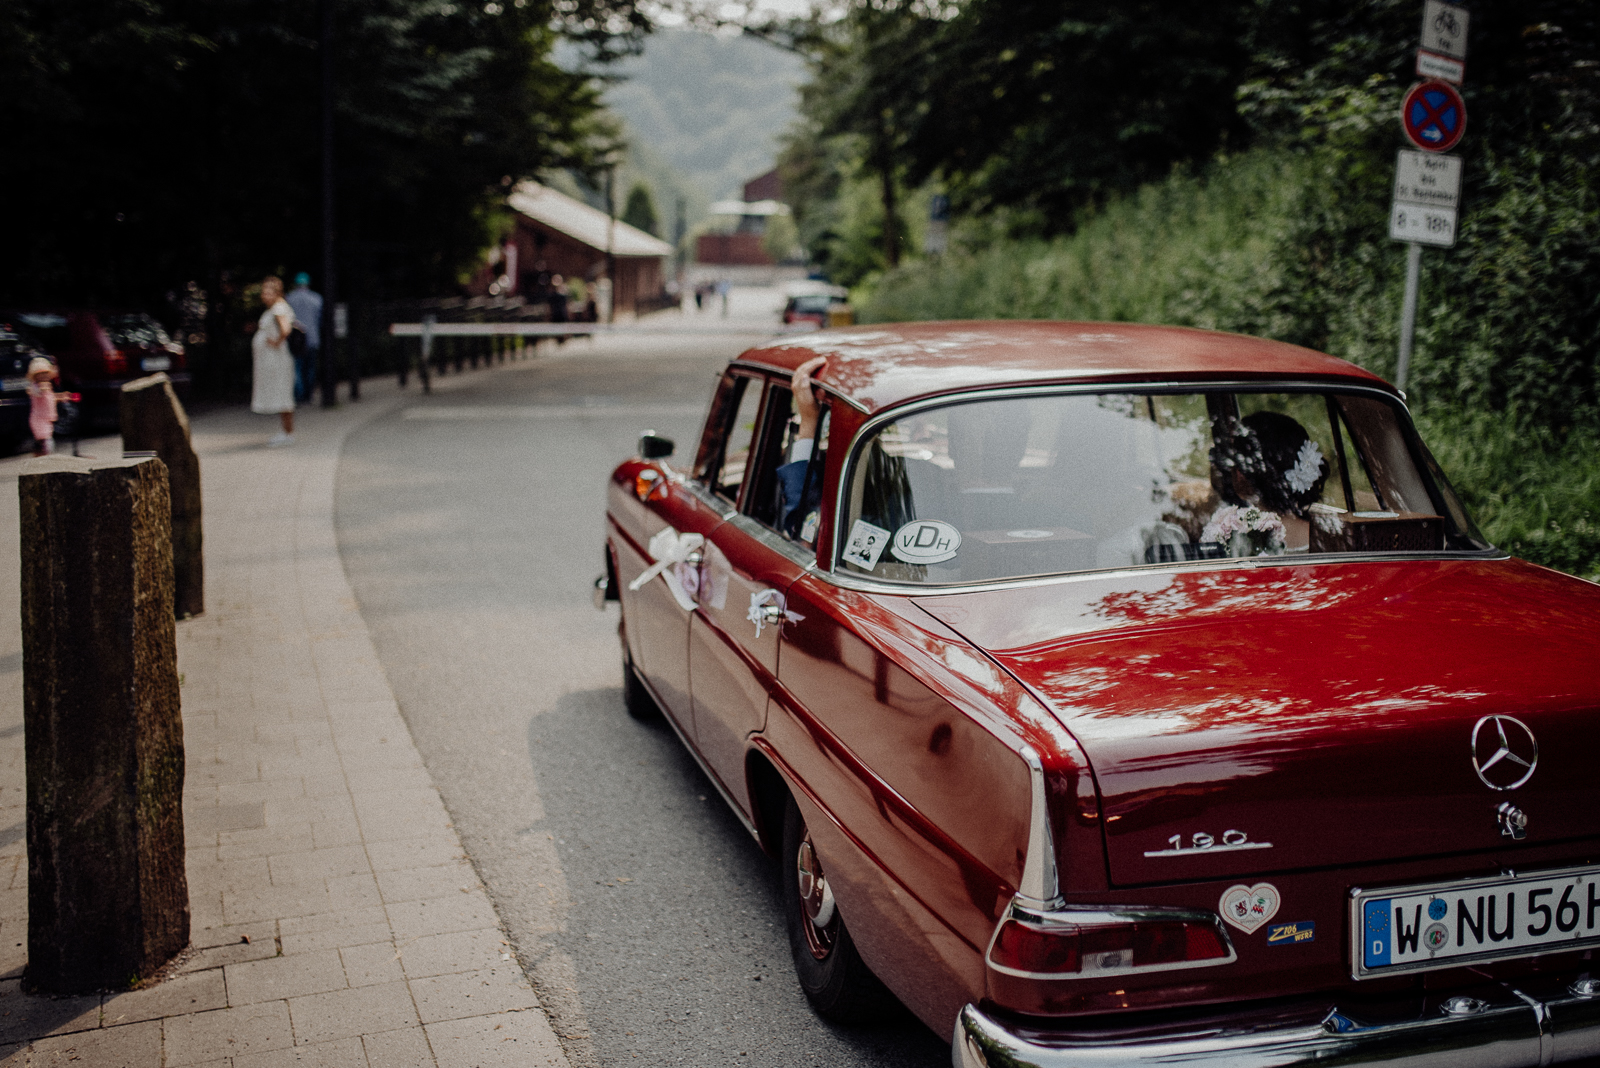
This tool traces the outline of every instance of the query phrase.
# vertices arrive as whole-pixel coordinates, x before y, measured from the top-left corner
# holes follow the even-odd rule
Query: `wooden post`
[[[170,482],[175,612],[179,620],[201,614],[204,609],[204,569],[200,462],[192,447],[188,418],[165,373],[160,373],[125,384],[122,389],[120,416],[124,448],[131,452],[154,452],[166,466]]]
[[[27,986],[45,993],[78,993],[122,988],[151,975],[188,944],[190,923],[182,811],[184,754],[176,657],[168,476],[159,459],[110,461],[63,458],[32,462],[19,478],[29,907]]]

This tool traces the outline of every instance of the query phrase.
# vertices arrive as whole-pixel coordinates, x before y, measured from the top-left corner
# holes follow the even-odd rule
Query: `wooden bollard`
[[[189,943],[190,916],[185,864],[182,798],[185,765],[176,656],[168,475],[159,459],[104,461],[53,457],[28,463],[19,479],[28,863],[28,986],[43,993],[76,993],[122,988],[151,975]]]
[[[170,483],[175,615],[181,620],[204,612],[204,567],[201,480],[200,464],[192,446],[188,417],[166,374],[159,373],[127,383],[122,388],[120,415],[124,448],[131,452],[154,452],[166,465]]]

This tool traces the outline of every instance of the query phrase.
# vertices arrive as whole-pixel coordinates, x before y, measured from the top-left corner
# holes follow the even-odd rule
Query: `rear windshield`
[[[894,581],[946,583],[1200,560],[1327,553],[1415,552],[1488,549],[1446,483],[1431,472],[1402,410],[1373,394],[1322,392],[1127,392],[976,401],[921,410],[885,425],[863,444],[853,461],[840,556],[843,571]]]
[[[149,348],[159,348],[170,344],[170,338],[157,321],[146,314],[108,315],[101,318],[102,325],[112,344],[120,348],[144,347]]]
[[[59,352],[69,347],[70,337],[67,321],[64,316],[47,313],[19,313],[14,320],[31,335],[31,340],[51,352]]]

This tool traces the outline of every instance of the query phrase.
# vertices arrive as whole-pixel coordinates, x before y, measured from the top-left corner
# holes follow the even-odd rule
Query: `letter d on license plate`
[[[1525,957],[1600,944],[1600,865],[1549,872],[1372,890],[1354,890],[1351,896],[1352,974],[1355,979],[1456,966],[1473,961]]]

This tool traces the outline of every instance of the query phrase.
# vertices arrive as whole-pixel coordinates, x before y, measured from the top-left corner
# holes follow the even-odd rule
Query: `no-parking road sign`
[[[1416,146],[1430,152],[1444,152],[1455,146],[1464,134],[1467,118],[1464,102],[1454,87],[1442,81],[1432,80],[1420,83],[1408,92],[1402,104],[1401,119],[1406,136]]]

